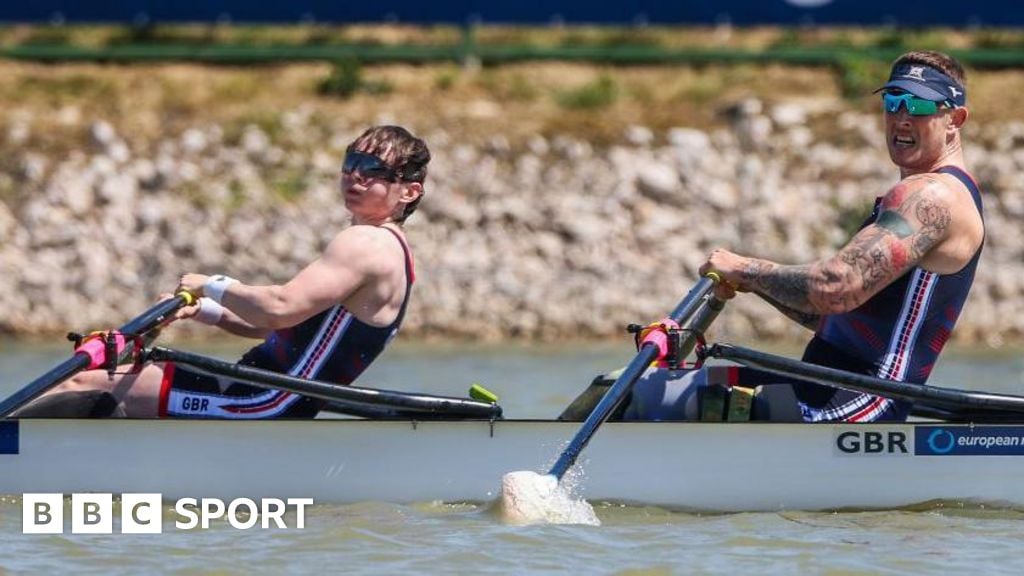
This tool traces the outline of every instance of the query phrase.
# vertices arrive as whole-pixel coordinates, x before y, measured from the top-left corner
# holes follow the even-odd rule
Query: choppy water
[[[1024,537],[1024,513],[1015,510],[960,507],[954,504],[917,510],[829,513],[801,512],[701,515],[654,508],[593,503],[603,526],[504,526],[484,505],[429,502],[407,505],[372,502],[344,505],[316,505],[307,511],[305,530],[237,530],[220,521],[207,530],[177,531],[167,510],[163,535],[103,535],[22,535],[20,501],[15,497],[0,500],[0,573],[51,573],[77,571],[112,573],[170,572],[179,573],[501,573],[688,574],[695,573],[962,574],[1019,573],[1019,547]],[[406,346],[396,348],[364,377],[365,382],[388,388],[462,395],[471,383],[479,382],[500,394],[507,415],[517,417],[553,417],[595,373],[617,366],[630,358],[629,345],[568,347],[504,347]],[[1019,354],[948,356],[932,378],[934,384],[1024,393],[1024,363]],[[0,341],[0,393],[10,392],[63,357],[64,349]]]

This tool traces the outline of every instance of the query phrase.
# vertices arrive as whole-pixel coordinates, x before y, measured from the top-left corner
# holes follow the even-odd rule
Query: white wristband
[[[220,305],[224,294],[230,285],[238,281],[225,275],[215,275],[209,277],[204,285],[203,290],[204,296],[208,297]]]
[[[194,320],[204,324],[214,326],[218,324],[223,315],[224,309],[222,305],[210,298],[203,297],[198,300],[199,306],[199,311],[193,318]]]

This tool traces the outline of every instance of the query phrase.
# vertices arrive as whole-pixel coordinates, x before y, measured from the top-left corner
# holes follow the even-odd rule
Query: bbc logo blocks
[[[113,495],[108,493],[71,494],[70,510],[71,518],[71,534],[113,534],[113,520],[114,516]],[[65,527],[65,502],[63,494],[31,493],[23,495],[23,534],[63,534]],[[120,532],[127,534],[153,534],[162,532],[162,498],[160,494],[122,494],[120,516]]]

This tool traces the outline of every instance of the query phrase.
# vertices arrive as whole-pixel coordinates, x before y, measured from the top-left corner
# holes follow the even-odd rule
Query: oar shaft
[[[575,462],[598,428],[610,415],[625,397],[633,385],[657,356],[659,350],[652,344],[644,344],[637,355],[628,365],[592,411],[570,443],[548,473],[561,480]],[[714,287],[716,281],[706,277],[700,279],[671,314],[669,318],[679,324],[686,322],[704,303],[704,298]],[[691,333],[688,338],[695,339],[695,335]]]
[[[155,347],[147,355],[148,359],[156,361],[167,361],[189,365],[211,373],[275,389],[334,402],[361,404],[400,409],[407,412],[412,411],[427,414],[442,414],[453,417],[472,418],[499,418],[503,412],[499,405],[468,399],[356,387],[305,379],[249,366],[241,365],[184,351]]]
[[[894,381],[812,364],[732,345],[716,344],[709,349],[708,356],[734,361],[746,366],[804,381],[892,398],[920,402],[953,410],[968,408],[976,410],[1024,413],[1024,396],[987,393],[930,386],[909,382]]]
[[[682,342],[679,352],[679,357],[680,361],[684,360],[695,348],[698,342],[698,336],[702,336],[724,308],[725,302],[717,299],[713,294],[706,295],[706,305],[700,307],[693,317],[688,328],[691,332],[686,340]]]
[[[78,351],[70,358],[34,380],[7,398],[0,402],[0,419],[7,418],[10,414],[61,382],[88,368],[92,361],[87,353]],[[120,333],[133,336],[141,336],[157,328],[174,312],[192,301],[192,295],[183,292],[171,298],[158,303],[137,317],[128,322],[119,329]]]

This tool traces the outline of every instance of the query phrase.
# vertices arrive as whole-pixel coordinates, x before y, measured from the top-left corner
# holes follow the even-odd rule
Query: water
[[[142,572],[207,573],[512,573],[680,574],[703,573],[830,574],[1017,573],[1019,545],[1024,534],[1024,512],[1013,510],[955,506],[892,511],[831,513],[797,512],[743,514],[692,514],[664,509],[593,502],[602,526],[509,526],[501,523],[484,504],[421,503],[406,505],[372,502],[343,505],[316,505],[307,511],[305,530],[236,530],[220,520],[208,530],[176,530],[168,509],[162,535],[104,535],[21,535],[21,502],[15,497],[0,500],[0,573],[100,572],[133,574]],[[628,344],[551,347],[398,346],[365,375],[364,381],[385,388],[462,395],[476,381],[498,393],[509,417],[552,418],[596,373],[622,365],[632,356]],[[962,355],[949,353],[932,378],[935,385],[1024,393],[1024,362],[1019,354]],[[63,357],[67,349],[0,340],[0,393],[9,393]],[[213,352],[227,358],[238,352],[237,345]]]

